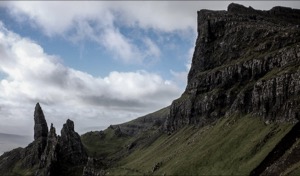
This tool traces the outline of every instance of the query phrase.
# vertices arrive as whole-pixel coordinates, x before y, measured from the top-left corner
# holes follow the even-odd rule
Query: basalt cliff
[[[282,7],[275,7],[268,11],[255,10],[251,7],[247,8],[237,4],[230,4],[227,11],[218,11],[202,10],[198,11],[198,35],[190,71],[188,75],[188,81],[186,89],[182,96],[172,103],[170,115],[166,122],[166,127],[168,131],[173,131],[180,128],[185,125],[192,124],[206,125],[223,116],[229,116],[236,112],[248,114],[249,113],[260,117],[267,121],[284,121],[297,122],[300,117],[300,72],[299,68],[300,60],[300,10]]]
[[[123,124],[109,126],[106,130],[88,132],[80,136],[74,131],[74,124],[70,119],[65,123],[61,131],[61,136],[57,136],[52,123],[49,130],[40,104],[36,105],[34,116],[34,141],[25,148],[17,148],[0,156],[0,175],[80,175],[89,176],[112,175],[300,175],[300,62],[300,10],[283,7],[275,7],[267,11],[257,10],[237,4],[229,4],[227,11],[220,11],[202,10],[198,11],[198,35],[193,56],[186,89],[180,98],[174,100],[170,106]]]

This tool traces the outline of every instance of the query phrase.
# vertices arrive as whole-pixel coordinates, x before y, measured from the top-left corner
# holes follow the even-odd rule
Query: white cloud
[[[186,67],[184,71],[178,71],[170,70],[171,75],[173,75],[174,82],[176,82],[184,88],[186,86],[188,79],[187,81],[188,73],[189,72],[192,62],[192,60],[194,52],[195,46],[191,47],[193,48],[190,48],[185,58],[187,58],[185,62],[185,67]]]
[[[107,31],[106,29],[102,37],[102,44],[108,48],[111,52],[115,54],[117,58],[123,58],[124,61],[128,63],[128,62],[133,61],[137,62],[135,61],[141,62],[141,54],[139,50],[132,44],[130,43],[129,39],[125,38],[119,31],[118,29],[108,29]]]
[[[144,39],[144,43],[146,44],[147,48],[145,52],[146,55],[148,56],[152,56],[157,58],[160,57],[161,53],[161,52],[159,48],[151,39],[147,37],[147,38]]]
[[[225,10],[231,1],[137,1],[77,1],[73,2],[63,1],[8,1],[6,2],[1,2],[0,6],[8,8],[11,14],[20,21],[25,23],[29,23],[34,27],[41,29],[43,33],[49,36],[62,36],[73,41],[87,40],[97,41],[105,48],[116,55],[119,59],[127,63],[139,63],[147,59],[160,56],[155,53],[149,56],[142,54],[145,48],[138,46],[140,45],[131,41],[139,38],[128,37],[124,32],[120,32],[122,27],[136,28],[145,30],[152,29],[157,32],[170,33],[181,31],[186,31],[196,33],[197,27],[197,11],[201,9]],[[246,2],[239,1],[239,3],[261,9],[269,9],[275,5],[290,6],[296,8],[300,8],[300,4],[292,1],[269,1]],[[145,42],[149,50],[154,49]],[[194,35],[189,36],[194,38]]]
[[[47,35],[59,35],[71,29],[75,26],[77,21],[93,20],[97,20],[97,23],[101,23],[101,26],[112,27],[114,22],[116,21],[125,25],[137,27],[145,29],[151,28],[166,32],[172,32],[178,30],[185,30],[189,28],[196,30],[197,11],[201,9],[221,10],[225,10],[231,1],[149,1],[144,2],[140,1],[78,1],[74,2],[60,1],[9,1],[0,3],[0,6],[9,7],[12,13],[15,17],[32,20],[36,25],[43,29]],[[269,9],[277,5],[299,8],[300,4],[292,1],[273,1],[244,2],[238,1],[238,3],[260,9]]]
[[[23,123],[28,124],[32,121],[33,109],[36,102],[40,102],[44,108],[48,123],[53,122],[59,127],[67,117],[79,121],[83,120],[84,122],[77,123],[78,128],[84,128],[98,124],[100,126],[123,122],[137,116],[153,111],[170,104],[172,100],[180,95],[181,90],[175,85],[155,74],[144,71],[126,72],[111,72],[107,77],[94,77],[84,72],[69,68],[61,64],[56,56],[49,55],[44,52],[42,47],[32,40],[22,37],[8,30],[1,24],[0,29],[0,71],[5,73],[6,77],[0,81],[0,95],[1,119],[6,119],[3,123],[9,123],[14,122],[18,119]]]
[[[9,8],[11,15],[21,22],[30,24],[34,27],[40,29],[46,35],[50,37],[57,36],[61,36],[74,42],[79,42],[83,40],[90,40],[96,42],[113,54],[117,60],[118,58],[125,63],[136,63],[134,64],[152,63],[158,60],[160,56],[160,48],[156,46],[154,41],[145,36],[127,36],[125,32],[120,29],[123,27],[131,27],[145,30],[150,29],[160,32],[171,32],[189,30],[196,32],[196,11],[201,7],[197,7],[198,2],[154,2],[149,1],[145,2],[131,2],[101,1],[85,2],[87,1],[68,2],[48,1],[50,2],[36,1],[21,1],[17,2],[13,1],[9,1],[0,5]]]
[[[26,22],[30,21],[38,27],[42,29],[44,33],[50,36],[56,35],[60,35],[66,32],[76,25],[76,22],[83,20],[98,19],[105,25],[111,26],[113,20],[110,12],[107,11],[107,6],[105,2],[83,2],[85,1],[77,2],[72,2],[72,3],[64,1],[65,2],[51,1],[20,1],[18,2],[14,1],[10,1],[2,5],[9,8],[12,15],[22,21]]]

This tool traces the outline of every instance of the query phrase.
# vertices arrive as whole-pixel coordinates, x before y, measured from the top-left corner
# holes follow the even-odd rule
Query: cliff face
[[[192,124],[205,125],[210,123],[223,116],[230,115],[233,113],[250,113],[254,115],[262,117],[265,121],[289,121],[294,122],[298,120],[300,111],[300,31],[300,10],[293,9],[282,7],[275,7],[268,11],[261,11],[235,4],[230,4],[227,11],[218,11],[202,10],[198,12],[198,35],[191,68],[188,77],[188,83],[185,91],[180,98],[174,101],[171,106],[170,114],[166,121],[165,125],[166,131],[173,131],[187,124]]]

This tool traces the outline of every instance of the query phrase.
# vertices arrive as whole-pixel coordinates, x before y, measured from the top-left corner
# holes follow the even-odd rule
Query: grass
[[[116,165],[108,170],[109,175],[135,175],[150,174],[159,175],[163,174],[172,175],[242,175],[249,174],[251,170],[257,166],[271,150],[276,144],[291,128],[293,124],[279,124],[275,123],[267,125],[259,118],[248,116],[237,116],[219,119],[214,125],[201,128],[197,128],[192,126],[188,126],[183,128],[179,131],[171,135],[163,134],[159,137],[150,145],[146,148],[141,147],[137,149],[129,155],[120,160]],[[153,168],[158,162],[162,165],[153,173]]]
[[[98,157],[105,157],[110,156],[119,151],[123,149],[126,142],[127,143],[130,139],[132,139],[127,136],[123,136],[119,137],[114,134],[114,130],[110,128],[109,128],[104,131],[104,136],[99,135],[99,132],[90,132],[83,135],[81,137],[82,142],[84,146],[87,150],[89,156]]]
[[[300,175],[300,163],[299,162],[295,164],[286,170],[283,174],[283,175],[298,176]]]
[[[122,157],[122,155],[128,153],[128,147],[134,143],[134,145],[138,145],[142,143],[143,147],[147,147],[151,143],[156,140],[159,135],[158,133],[158,129],[162,124],[169,113],[169,107],[167,107],[147,115],[125,123],[119,125],[115,125],[107,129],[102,132],[89,132],[81,136],[81,139],[84,146],[87,149],[88,155],[97,158],[108,158],[112,159],[115,158]],[[115,134],[115,129],[112,128],[120,128],[122,132],[121,136]],[[124,131],[129,130],[135,130],[135,134],[128,134]],[[120,154],[121,156],[116,156]]]
[[[12,175],[18,176],[27,175],[32,175],[36,174],[34,172],[37,168],[36,164],[33,168],[28,169],[30,168],[28,168],[26,169],[21,167],[21,162],[19,162],[21,161],[17,162],[12,170],[11,174],[8,175]]]

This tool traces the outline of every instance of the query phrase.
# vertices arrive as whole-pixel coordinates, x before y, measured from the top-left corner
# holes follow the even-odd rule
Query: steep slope
[[[81,137],[83,143],[86,148],[89,155],[94,158],[98,158],[102,162],[101,164],[107,166],[104,168],[110,167],[116,161],[125,156],[129,154],[137,148],[141,147],[145,147],[149,145],[159,137],[162,133],[163,125],[169,113],[169,107],[167,107],[155,112],[125,123],[117,125],[112,125],[104,131],[98,131],[85,133]]]
[[[274,123],[267,125],[258,117],[244,116],[232,116],[217,120],[214,124],[199,128],[192,126],[187,126],[170,135],[163,134],[150,145],[146,148],[140,147],[135,150],[107,170],[107,175],[248,175],[266,156],[280,140],[291,128],[292,124],[286,124]]]

